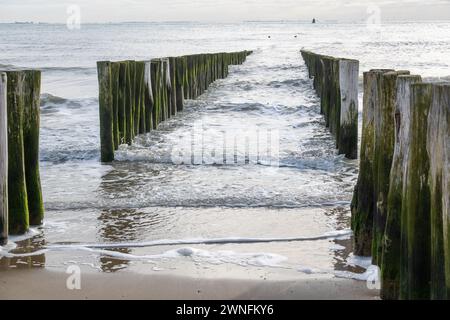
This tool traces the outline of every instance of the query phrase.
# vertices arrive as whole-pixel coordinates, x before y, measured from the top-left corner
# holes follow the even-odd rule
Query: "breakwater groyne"
[[[44,214],[39,167],[39,141],[41,72],[37,70],[14,70],[8,71],[0,71],[0,244],[6,243],[9,234],[22,234],[28,231],[29,226],[42,224]]]
[[[343,154],[350,159],[356,159],[358,148],[358,92],[359,62],[355,60],[339,58],[317,54],[309,51],[302,50],[301,54],[308,69],[309,77],[313,79],[313,85],[321,101],[321,112],[324,116],[326,125],[334,136],[336,140],[336,144],[339,154]]]
[[[102,61],[97,63],[99,87],[101,162],[109,162],[114,160],[114,153],[121,144],[132,144],[134,138],[139,134],[147,133],[156,128],[161,123],[183,110],[184,99],[195,99],[205,91],[213,81],[227,77],[229,66],[243,63],[252,51],[242,51],[242,52],[207,54],[201,54],[154,59],[147,61],[122,61],[118,62]]]
[[[450,176],[450,83],[424,83],[419,75],[412,75],[407,71],[398,71],[385,69],[364,72],[363,118],[359,176],[351,207],[352,213],[352,228],[354,232],[355,255],[372,256],[373,263],[381,268],[381,298],[386,299],[450,299],[450,194],[449,190]]]

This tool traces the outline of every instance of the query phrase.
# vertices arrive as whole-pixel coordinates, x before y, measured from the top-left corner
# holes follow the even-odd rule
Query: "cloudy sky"
[[[382,19],[389,20],[450,20],[450,0],[284,0],[73,0],[67,2],[63,0],[0,0],[0,22],[28,21],[55,22],[66,22],[68,16],[67,8],[72,5],[78,5],[81,10],[81,17],[83,22],[149,21],[214,21],[227,22],[247,20],[302,20],[314,17],[323,20],[360,21],[365,19],[374,5],[380,9]]]

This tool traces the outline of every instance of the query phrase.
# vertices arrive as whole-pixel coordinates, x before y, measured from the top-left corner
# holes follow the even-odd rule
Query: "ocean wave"
[[[40,153],[40,161],[45,162],[51,162],[54,164],[58,164],[67,162],[72,161],[81,161],[97,159],[100,157],[100,152],[98,147],[93,148],[89,149],[76,149],[67,147],[69,148],[62,150],[47,150],[43,148]]]
[[[268,86],[276,88],[293,86],[294,87],[302,87],[302,86],[306,87],[311,85],[311,83],[310,79],[300,78],[296,79],[289,79],[282,81],[272,81],[268,83]]]
[[[59,67],[45,67],[39,68],[41,71],[46,72],[70,72],[87,73],[91,74],[92,73],[96,73],[96,68],[94,67],[63,67],[57,66]]]
[[[83,106],[92,105],[98,102],[98,98],[93,97],[91,98],[73,99],[69,99],[53,95],[49,93],[43,93],[40,98],[41,102],[41,107],[45,109],[46,108],[51,108],[57,106],[65,106],[71,108],[79,108]]]

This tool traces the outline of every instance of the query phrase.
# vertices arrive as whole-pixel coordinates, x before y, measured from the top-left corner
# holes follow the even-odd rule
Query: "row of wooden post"
[[[314,88],[321,99],[321,112],[324,116],[326,125],[335,136],[336,140],[336,144],[339,154],[343,154],[350,159],[356,159],[358,148],[358,90],[359,68],[359,62],[356,60],[337,58],[318,54],[308,51],[301,50],[301,54],[309,71],[309,77],[314,79],[313,84]]]
[[[410,75],[408,71],[380,70],[372,70],[364,73],[364,87],[363,120],[359,176],[352,203],[352,228],[354,232],[354,249],[356,255],[372,256],[373,263],[381,268],[381,296],[385,299],[450,299],[450,90],[450,83],[424,83],[419,75]]]
[[[0,244],[6,243],[9,234],[22,234],[28,231],[29,226],[42,224],[44,214],[39,167],[39,145],[41,72],[37,70],[16,70],[12,71],[0,72]]]
[[[109,162],[114,160],[114,153],[121,144],[130,144],[137,135],[149,132],[154,129],[161,123],[183,110],[184,99],[195,99],[205,91],[211,83],[218,79],[227,77],[229,65],[242,64],[251,51],[241,51],[243,52],[208,54],[202,54],[156,59],[149,61],[123,61],[119,62],[101,61],[97,63],[99,86],[100,130],[101,146],[101,162]]]

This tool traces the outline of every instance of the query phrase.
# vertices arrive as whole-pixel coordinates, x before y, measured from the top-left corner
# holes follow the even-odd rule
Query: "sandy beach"
[[[369,300],[378,299],[378,290],[368,290],[365,282],[353,280],[336,278],[326,279],[315,278],[287,281],[227,279],[211,279],[193,278],[168,275],[153,275],[125,272],[113,274],[97,273],[82,274],[80,290],[69,290],[66,286],[66,282],[69,275],[62,272],[58,272],[42,270],[10,270],[0,273],[0,299],[41,299],[48,300],[56,299],[60,300],[83,299],[135,299],[139,300],[146,299],[156,300],[163,299],[179,299],[200,300],[206,299],[243,300],[252,299],[295,300],[299,299],[304,300],[316,299],[325,300],[335,300],[356,299]]]

